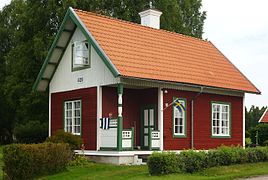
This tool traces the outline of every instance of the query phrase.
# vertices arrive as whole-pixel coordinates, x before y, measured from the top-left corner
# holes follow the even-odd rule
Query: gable
[[[93,47],[89,48],[90,52],[90,67],[76,71],[72,70],[72,46],[73,42],[82,41],[86,40],[86,38],[80,29],[81,28],[76,28],[71,38],[65,51],[51,80],[49,86],[50,93],[74,90],[76,89],[92,87],[100,85],[105,85],[116,84],[118,83],[118,79],[114,77],[111,71],[107,67],[101,58]],[[90,43],[89,46],[93,46]]]
[[[104,52],[97,42],[81,21],[72,8],[69,8],[65,16],[57,34],[48,52],[48,54],[44,62],[36,80],[33,86],[33,91],[45,91],[47,88],[54,75],[70,41],[77,27],[81,30],[82,33],[91,45],[102,60],[108,69],[110,70],[114,77],[119,76],[119,72],[116,68],[111,62],[109,58]]]

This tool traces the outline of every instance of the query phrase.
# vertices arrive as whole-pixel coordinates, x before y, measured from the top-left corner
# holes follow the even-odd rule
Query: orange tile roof
[[[268,108],[265,109],[267,110],[265,110],[263,115],[262,116],[259,121],[261,123],[268,123]]]
[[[155,29],[137,24],[100,15],[75,9],[76,13],[84,24],[119,71],[121,76],[176,82],[199,85],[237,90],[255,93],[261,93],[211,42],[176,33]]]

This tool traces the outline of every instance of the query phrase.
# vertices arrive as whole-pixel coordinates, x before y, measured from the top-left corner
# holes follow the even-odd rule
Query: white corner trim
[[[97,140],[96,147],[97,145],[96,149],[99,150],[100,150],[100,146],[101,142],[99,141],[101,141],[100,134],[99,121],[101,117],[102,119],[102,86],[97,86],[97,117],[96,121],[97,121],[96,126],[97,130],[96,133],[97,131],[96,142]]]
[[[50,138],[51,134],[51,94],[49,91],[49,124],[48,135]]]
[[[243,136],[243,140],[242,138],[243,142],[242,143],[244,149],[245,147],[245,95],[244,93],[243,100],[243,107],[242,105],[243,109],[243,112],[242,110],[243,114],[243,131],[242,129]]]
[[[160,133],[160,150],[163,151],[164,146],[163,141],[164,143],[163,138],[164,134],[163,133],[163,93],[162,88],[159,87],[158,90],[158,125]]]
[[[268,106],[262,115],[259,121],[257,122],[260,123],[261,122],[268,110]]]

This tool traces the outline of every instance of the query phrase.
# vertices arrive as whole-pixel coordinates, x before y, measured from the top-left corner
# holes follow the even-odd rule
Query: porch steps
[[[140,154],[142,155],[138,155],[138,159],[141,159],[142,161],[142,163],[147,163],[147,162],[149,155],[147,154]]]

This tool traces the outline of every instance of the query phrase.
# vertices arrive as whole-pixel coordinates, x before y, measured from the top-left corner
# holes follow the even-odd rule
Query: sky
[[[259,106],[268,106],[268,9],[267,11],[268,4],[268,0],[254,0],[256,1],[248,0],[202,0],[203,5],[202,10],[207,12],[207,17],[205,21],[203,38],[209,40],[245,75],[262,93],[262,95],[257,95],[247,94],[245,100],[246,106],[249,107],[252,105]],[[0,0],[0,9],[11,1],[9,0]]]

